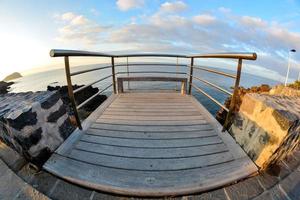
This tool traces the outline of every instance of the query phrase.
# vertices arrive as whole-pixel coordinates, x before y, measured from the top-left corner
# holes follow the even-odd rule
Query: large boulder
[[[260,167],[264,169],[276,163],[285,157],[299,144],[300,132],[300,97],[291,97],[279,95],[279,96],[267,94],[261,94],[251,93],[244,96],[238,113],[236,113],[229,131],[235,139],[241,146],[253,161]]]
[[[0,81],[0,95],[3,94],[4,94],[8,93],[11,85],[15,83],[13,82],[8,82]]]
[[[2,126],[0,134],[0,139],[25,157],[29,161],[39,166],[45,161],[46,161],[53,151],[75,130],[75,126],[71,124],[67,110],[67,105],[62,102],[61,95],[56,91],[46,91],[42,92],[28,92],[24,93],[0,95],[0,121]]]

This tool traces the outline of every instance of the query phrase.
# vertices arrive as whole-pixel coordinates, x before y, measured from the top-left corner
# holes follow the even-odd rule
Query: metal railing
[[[68,92],[73,109],[76,121],[79,128],[82,129],[80,119],[77,111],[98,95],[102,93],[111,87],[113,87],[113,93],[117,93],[117,88],[116,77],[121,74],[139,74],[146,74],[151,73],[184,75],[188,76],[188,94],[192,95],[192,88],[201,93],[218,105],[224,109],[227,113],[226,119],[223,128],[226,129],[230,120],[236,101],[236,96],[239,88],[242,66],[242,60],[256,60],[257,56],[255,53],[228,53],[208,54],[190,55],[168,54],[143,53],[139,54],[122,54],[118,55],[84,51],[64,50],[57,50],[55,49],[50,51],[50,57],[64,57],[66,77],[68,86]],[[75,72],[71,73],[70,70],[69,57],[104,57],[112,59],[110,65]],[[236,74],[230,74],[220,71],[202,66],[194,65],[195,59],[201,59],[203,58],[237,59],[238,61]],[[111,68],[111,74],[74,90],[73,89],[71,77],[90,72]],[[194,75],[195,70],[203,71],[227,77],[235,80],[233,93],[209,81]],[[112,77],[112,83],[99,91],[90,97],[79,105],[76,104],[75,97],[74,95],[88,87],[101,82]],[[229,108],[227,108],[221,103],[195,84],[193,83],[193,79],[197,80],[211,87],[232,97]],[[176,63],[128,63],[128,57],[152,57],[177,58]],[[148,66],[146,65],[157,66],[172,66],[176,67],[176,71],[156,71],[158,70],[150,71],[129,71],[129,66]],[[115,58],[126,58],[126,63],[115,64]],[[178,64],[178,58],[190,60],[190,64]],[[115,67],[126,67],[127,71],[123,72],[116,72]],[[186,72],[179,72],[177,67],[185,67]]]

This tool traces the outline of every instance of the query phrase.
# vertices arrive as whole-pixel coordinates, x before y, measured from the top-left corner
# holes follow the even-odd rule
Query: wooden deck
[[[182,95],[178,93],[122,93],[124,94],[113,95],[83,123],[84,131],[75,131],[45,164],[44,169],[62,178],[80,185],[102,191],[134,196],[163,196],[187,194],[211,190],[244,178],[257,172],[257,168],[227,132],[221,132],[221,127],[211,114],[193,97],[189,95]]]

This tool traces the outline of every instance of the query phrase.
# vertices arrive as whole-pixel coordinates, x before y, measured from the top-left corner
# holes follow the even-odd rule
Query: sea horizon
[[[48,86],[61,86],[66,85],[65,68],[60,68],[26,75],[20,78],[11,81],[15,84],[11,85],[10,93],[46,91]],[[263,84],[268,84],[269,86],[273,86],[281,83],[281,82],[259,76],[256,76],[242,71],[240,86],[247,88],[254,86],[259,86]],[[72,85],[84,85],[106,76],[110,75],[112,69],[108,68],[108,69],[96,71],[80,75],[74,76],[72,79]],[[218,85],[223,87],[228,90],[231,90],[234,83],[233,79],[201,71],[202,72],[193,72],[199,76],[209,81],[214,80],[213,82]],[[130,89],[175,89],[179,87],[176,83],[150,82],[137,82],[135,83],[130,83]],[[219,110],[218,106],[206,97],[196,92],[194,92],[195,97],[214,115]],[[222,93],[200,82],[198,84],[209,94],[222,103],[224,103],[228,95]],[[101,66],[105,66],[108,64],[95,64],[93,65],[87,65],[75,66],[71,68],[71,72],[79,71],[85,69],[90,69]],[[158,70],[157,66],[132,66],[128,69],[131,71],[140,71],[144,70],[153,71]],[[100,83],[94,85],[93,87],[97,87],[100,89],[105,87],[111,83],[111,79],[108,79]],[[232,70],[209,67],[212,69],[217,69],[224,72],[235,74],[236,72]],[[176,71],[175,67],[164,67],[168,71]],[[119,72],[126,72],[126,67],[118,67]],[[104,93],[108,96],[112,93],[112,87]],[[179,71],[184,72],[188,72],[187,68],[181,67],[180,66]],[[180,74],[172,76],[184,76]],[[127,74],[122,75],[126,76]]]

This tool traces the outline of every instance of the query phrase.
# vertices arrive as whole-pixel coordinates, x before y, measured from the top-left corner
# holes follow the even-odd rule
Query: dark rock
[[[39,152],[38,156],[33,157],[31,156],[27,157],[29,155],[24,155],[26,159],[26,156],[27,158],[27,159],[31,161],[31,163],[35,164],[38,168],[41,168],[44,163],[49,159],[52,153],[52,151],[47,147],[44,148],[39,151]]]
[[[23,145],[24,150],[29,150],[32,145],[36,145],[40,140],[42,136],[42,128],[38,128],[38,129],[32,132],[29,137],[22,138],[22,137],[15,138],[19,143],[22,147]]]
[[[23,113],[15,119],[7,119],[9,126],[10,126],[20,131],[22,128],[28,125],[35,125],[37,122],[37,114],[34,112],[32,112],[32,109],[31,109],[26,112]]]
[[[71,124],[70,120],[67,119],[59,128],[59,133],[61,137],[65,140],[75,129],[75,127]]]
[[[1,105],[0,112],[0,122],[2,122],[2,134],[0,134],[0,140],[12,148],[25,158],[28,161],[39,167],[46,161],[54,150],[75,130],[75,126],[71,124],[69,117],[68,119],[67,107],[60,98],[60,94],[55,91],[43,91],[43,92],[11,93],[0,96]]]
[[[0,81],[0,94],[5,94],[9,92],[8,90],[9,90],[11,85],[15,83],[13,82],[8,82]]]
[[[80,114],[80,118],[84,119],[99,106],[103,102],[107,99],[107,95],[97,95],[96,97],[89,102],[84,106],[83,106],[79,112]],[[57,91],[59,92],[64,103],[64,104],[68,105],[68,111],[69,115],[74,115],[74,114],[68,94],[68,87],[66,86],[48,86],[47,89],[49,91]],[[77,105],[81,104],[82,103],[90,97],[96,94],[99,90],[100,89],[96,88],[90,86],[75,94],[75,101]],[[73,85],[73,90],[77,89],[83,86],[84,85]]]
[[[48,116],[47,121],[50,122],[54,123],[55,122],[62,116],[66,113],[66,109],[65,105],[61,105],[61,106],[58,111],[56,111],[52,113]]]
[[[54,93],[52,96],[45,101],[41,102],[41,107],[44,109],[48,109],[50,108],[57,103],[57,102],[60,98],[60,94],[58,93]]]

